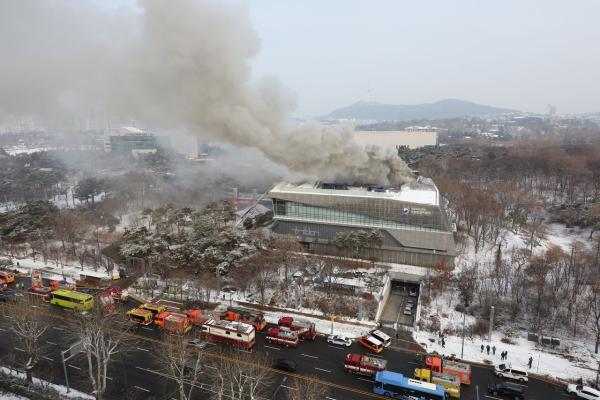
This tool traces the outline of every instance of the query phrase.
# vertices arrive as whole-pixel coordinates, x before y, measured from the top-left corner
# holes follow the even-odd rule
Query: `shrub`
[[[465,308],[463,304],[459,303],[460,304],[457,304],[454,308],[455,311],[463,313],[465,310]]]
[[[502,343],[509,344],[515,344],[517,343],[513,340],[507,337],[503,337],[501,340]]]

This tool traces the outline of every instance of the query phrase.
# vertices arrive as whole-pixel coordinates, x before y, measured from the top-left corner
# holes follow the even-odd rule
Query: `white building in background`
[[[438,130],[410,129],[399,131],[355,131],[354,136],[355,141],[363,145],[377,145],[381,147],[386,147],[396,149],[402,146],[406,146],[412,149],[427,146],[436,146],[438,143]]]

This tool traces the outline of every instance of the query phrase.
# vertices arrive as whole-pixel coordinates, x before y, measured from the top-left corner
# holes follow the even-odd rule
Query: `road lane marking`
[[[302,353],[300,354],[303,356],[312,358],[316,359],[320,358],[319,357],[306,354]]]
[[[61,331],[64,331],[65,329],[60,327],[54,326],[52,326],[52,330],[53,329]]]
[[[43,359],[53,362],[55,360],[46,356],[42,356]]]
[[[280,348],[270,346],[266,345],[262,345],[266,348],[268,348],[276,350],[280,350]]]
[[[330,397],[326,397],[327,400],[337,400],[337,399]]]
[[[68,364],[69,367],[79,370],[81,370],[81,368],[77,366],[70,364]]]
[[[334,346],[328,345],[328,347],[333,348],[339,350],[347,350],[347,348],[345,348]]]
[[[46,341],[46,343],[51,345],[58,346],[58,344],[50,341]]]
[[[418,365],[420,365],[420,363],[414,362],[409,361],[410,362],[406,362],[409,364]]]
[[[316,367],[314,367],[314,369],[330,373],[332,372],[329,370],[323,369]]]
[[[485,395],[483,396],[490,399],[498,400],[502,400],[503,399],[491,396]]]
[[[140,387],[136,385],[132,386],[137,389],[145,392],[150,393],[150,390],[146,389],[147,388]]]
[[[109,380],[113,380],[113,378],[108,376],[106,376],[106,379]]]
[[[150,331],[154,331],[154,329],[144,326],[142,326],[139,328]]]
[[[149,352],[150,350],[144,348],[138,347],[135,348],[141,351],[144,351]]]
[[[17,347],[14,347],[14,349],[21,352],[25,352],[26,351],[22,349]]]
[[[368,382],[373,382],[375,381],[363,378],[358,377],[357,379],[360,380]]]

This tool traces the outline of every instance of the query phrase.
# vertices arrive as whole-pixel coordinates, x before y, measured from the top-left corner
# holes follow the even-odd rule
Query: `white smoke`
[[[274,77],[251,82],[250,60],[258,53],[260,41],[250,22],[247,8],[215,0],[141,1],[137,10],[101,11],[84,2],[20,0],[0,3],[0,53],[7,62],[0,63],[0,111],[66,117],[72,113],[84,113],[100,107],[114,116],[134,118],[154,127],[169,129],[185,129],[201,137],[259,149],[269,158],[293,171],[325,179],[344,179],[377,182],[401,183],[410,179],[409,170],[395,152],[373,147],[366,149],[354,142],[351,128],[343,126],[322,127],[315,124],[292,125],[287,118],[295,106],[294,98]]]

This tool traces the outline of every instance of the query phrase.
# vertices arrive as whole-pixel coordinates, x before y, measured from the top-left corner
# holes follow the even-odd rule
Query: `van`
[[[385,333],[379,330],[374,330],[370,332],[371,337],[372,336],[381,342],[382,342],[385,347],[389,347],[391,344],[391,337]]]
[[[517,380],[521,382],[528,382],[528,374],[526,370],[521,368],[515,367],[510,366],[512,365],[506,364],[499,364],[494,367],[494,374],[498,377],[502,377]]]

